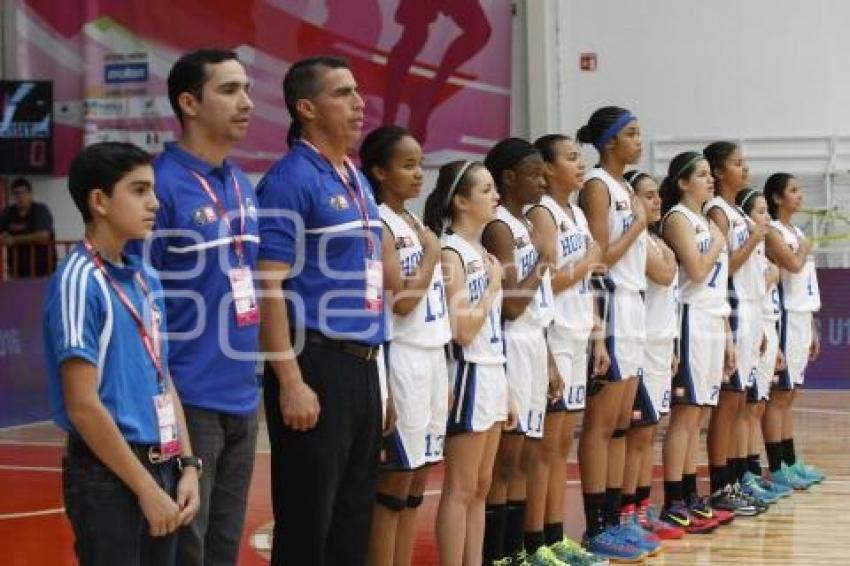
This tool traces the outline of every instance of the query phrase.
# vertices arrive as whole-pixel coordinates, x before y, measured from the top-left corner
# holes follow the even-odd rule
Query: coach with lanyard
[[[249,178],[226,158],[235,143],[245,137],[253,104],[248,96],[248,79],[234,52],[209,49],[186,54],[173,65],[168,77],[169,99],[183,129],[179,142],[167,144],[154,163],[157,196],[160,202],[153,238],[141,249],[161,276],[169,325],[169,366],[184,408],[190,437],[204,469],[200,479],[201,509],[195,521],[180,531],[177,563],[191,565],[236,564],[255,457],[259,389],[255,369],[258,343],[259,317],[253,278],[258,248],[257,201]]]
[[[293,122],[288,137],[290,152],[273,166],[257,187],[261,208],[260,235],[261,341],[267,362],[264,383],[265,404],[272,455],[272,490],[275,521],[271,564],[364,565],[374,499],[381,432],[381,403],[377,361],[378,349],[386,337],[382,299],[381,220],[368,182],[347,157],[361,135],[364,105],[353,76],[344,60],[332,57],[315,57],[294,63],[284,78],[284,99]]]

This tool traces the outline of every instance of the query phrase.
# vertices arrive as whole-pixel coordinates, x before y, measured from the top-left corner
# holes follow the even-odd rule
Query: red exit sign
[[[594,52],[586,52],[580,54],[580,70],[585,71],[591,72],[596,71],[597,67],[597,54]]]

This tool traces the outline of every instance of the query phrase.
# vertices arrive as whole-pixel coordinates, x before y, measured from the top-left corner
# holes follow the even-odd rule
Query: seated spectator
[[[32,200],[32,187],[29,181],[24,178],[17,178],[11,184],[11,192],[15,202],[5,208],[0,215],[0,241],[7,249],[7,266],[10,276],[19,278],[47,276],[55,270],[56,252],[53,243],[54,237],[53,218],[47,206]]]

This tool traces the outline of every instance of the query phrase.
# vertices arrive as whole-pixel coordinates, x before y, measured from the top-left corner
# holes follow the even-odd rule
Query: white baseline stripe
[[[5,432],[14,431],[37,426],[48,424],[52,423],[54,421],[47,419],[49,420],[44,420],[31,422],[17,425],[13,425],[5,427],[0,427],[0,433]]]
[[[0,471],[17,471],[40,472],[61,472],[63,468],[59,467],[31,466],[9,465],[0,465]]]
[[[233,237],[226,237],[182,247],[170,246],[166,250],[176,253],[189,253],[229,244],[233,241]],[[249,235],[241,236],[241,240],[249,242],[258,243],[260,242],[259,236]]]
[[[4,520],[25,518],[48,515],[59,514],[65,511],[64,506],[59,508],[49,509],[35,511],[15,513],[0,514],[0,520]]]
[[[39,441],[31,440],[9,439],[0,439],[0,445],[21,446],[34,446],[57,447],[65,447],[65,441]]]

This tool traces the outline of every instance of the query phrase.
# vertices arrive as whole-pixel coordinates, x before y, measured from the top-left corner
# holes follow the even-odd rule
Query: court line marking
[[[7,465],[0,465],[0,471],[21,471],[44,472],[62,472],[62,467],[36,466]]]
[[[0,433],[8,431],[14,431],[36,426],[50,424],[54,421],[47,419],[49,420],[43,420],[30,422],[17,425],[13,425],[5,427],[0,427]]]
[[[64,513],[65,509],[64,507],[59,507],[61,508],[47,509],[34,511],[14,513],[0,514],[0,520],[6,520],[17,519],[41,516]]]
[[[65,447],[65,441],[42,441],[18,439],[0,439],[0,445],[7,445],[34,446],[57,447]]]
[[[845,416],[850,415],[850,411],[846,410],[834,409],[810,408],[793,408],[792,411],[795,412],[822,414],[834,415]]]

